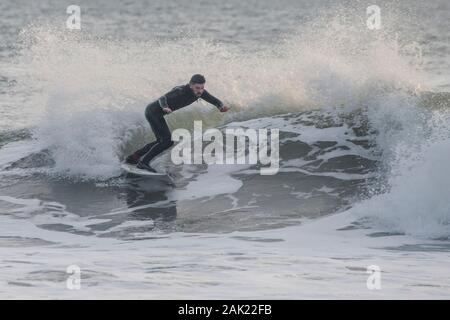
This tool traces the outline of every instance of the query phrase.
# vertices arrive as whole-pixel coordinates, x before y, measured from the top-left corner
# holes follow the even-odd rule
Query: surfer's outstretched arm
[[[223,103],[217,98],[211,94],[206,90],[204,90],[201,96],[201,100],[202,99],[209,103],[214,105],[219,109],[221,109],[223,107]]]
[[[204,90],[201,96],[201,98],[207,102],[216,106],[221,112],[225,112],[229,110],[229,108],[228,107],[224,105],[222,101],[211,94],[206,90]]]

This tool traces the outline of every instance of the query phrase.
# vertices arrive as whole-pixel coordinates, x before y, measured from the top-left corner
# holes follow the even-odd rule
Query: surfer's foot
[[[140,169],[146,170],[154,173],[157,173],[157,171],[150,166],[140,161],[139,161],[136,167]]]
[[[138,164],[139,161],[139,157],[135,154],[133,154],[126,157],[125,161],[128,165],[129,164],[135,165]]]

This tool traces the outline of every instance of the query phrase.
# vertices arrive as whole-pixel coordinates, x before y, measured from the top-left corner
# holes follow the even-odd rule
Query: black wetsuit
[[[156,141],[150,143],[135,152],[132,156],[136,161],[143,156],[141,160],[144,164],[148,165],[153,158],[165,150],[171,147],[174,143],[171,139],[171,133],[164,118],[166,114],[162,109],[168,107],[173,111],[180,109],[191,104],[200,98],[214,105],[219,109],[224,105],[221,101],[206,91],[205,89],[201,96],[197,97],[191,89],[189,84],[175,87],[156,101],[152,102],[146,107],[145,116],[151,127],[156,137]]]

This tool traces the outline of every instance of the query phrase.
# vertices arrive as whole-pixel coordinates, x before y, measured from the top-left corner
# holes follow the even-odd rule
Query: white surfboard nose
[[[142,176],[166,176],[166,174],[165,173],[157,172],[156,173],[152,172],[142,169],[137,168],[135,165],[128,164],[126,163],[122,163],[121,166],[122,169],[127,172],[130,173]]]

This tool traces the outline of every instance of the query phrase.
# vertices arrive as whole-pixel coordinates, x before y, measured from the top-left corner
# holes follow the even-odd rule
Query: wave
[[[223,115],[216,112],[215,108],[201,103],[179,111],[167,118],[172,129],[181,127],[190,129],[194,120],[203,120],[204,128],[213,127],[229,122],[326,107],[341,107],[350,112],[361,107],[376,108],[385,95],[410,95],[422,81],[420,72],[411,63],[410,57],[402,55],[397,43],[388,35],[384,37],[335,17],[322,25],[314,23],[281,42],[276,48],[254,52],[245,52],[236,47],[190,36],[164,42],[104,39],[88,34],[65,31],[49,25],[30,26],[21,32],[21,48],[14,74],[20,84],[28,87],[37,94],[30,98],[33,108],[41,108],[33,136],[52,151],[56,165],[61,173],[95,179],[107,178],[116,174],[119,161],[128,152],[152,138],[149,127],[143,116],[145,106],[175,85],[186,83],[192,73],[206,74],[208,89],[234,108],[229,114]]]
[[[444,178],[447,172],[449,122],[446,115],[449,103],[448,93],[429,93],[420,66],[406,44],[400,45],[388,29],[374,33],[339,15],[326,20],[317,19],[269,49],[247,52],[232,45],[187,35],[183,37],[162,42],[151,39],[146,41],[118,40],[65,31],[50,25],[30,26],[22,31],[21,49],[10,76],[16,79],[18,85],[30,90],[29,105],[38,110],[32,137],[44,149],[49,151],[54,161],[54,172],[72,178],[106,180],[117,175],[120,160],[129,152],[153,138],[143,114],[146,105],[176,85],[186,83],[192,73],[206,74],[208,90],[233,107],[227,115],[219,114],[214,107],[199,103],[170,115],[167,119],[171,128],[192,128],[193,120],[203,120],[203,128],[218,127],[233,122],[315,110],[335,109],[335,114],[346,118],[362,111],[368,130],[375,134],[373,152],[379,155],[379,186],[370,186],[374,191],[352,211],[401,232],[444,236],[448,235],[449,210],[445,200],[448,185]],[[320,136],[319,124],[313,134]],[[354,123],[352,128],[357,130],[360,124]]]
[[[358,204],[350,210],[358,217],[369,218],[370,225],[394,232],[429,238],[450,239],[450,205],[448,198],[450,191],[450,170],[447,165],[450,157],[450,108],[443,109],[438,107],[434,112],[418,117],[419,113],[414,113],[403,121],[404,130],[398,131],[395,144],[391,141],[389,145],[385,147],[384,153],[390,155],[385,157],[386,166],[390,169],[385,173],[387,180],[384,192],[372,195],[369,199]],[[410,121],[412,117],[417,117],[418,121]]]

